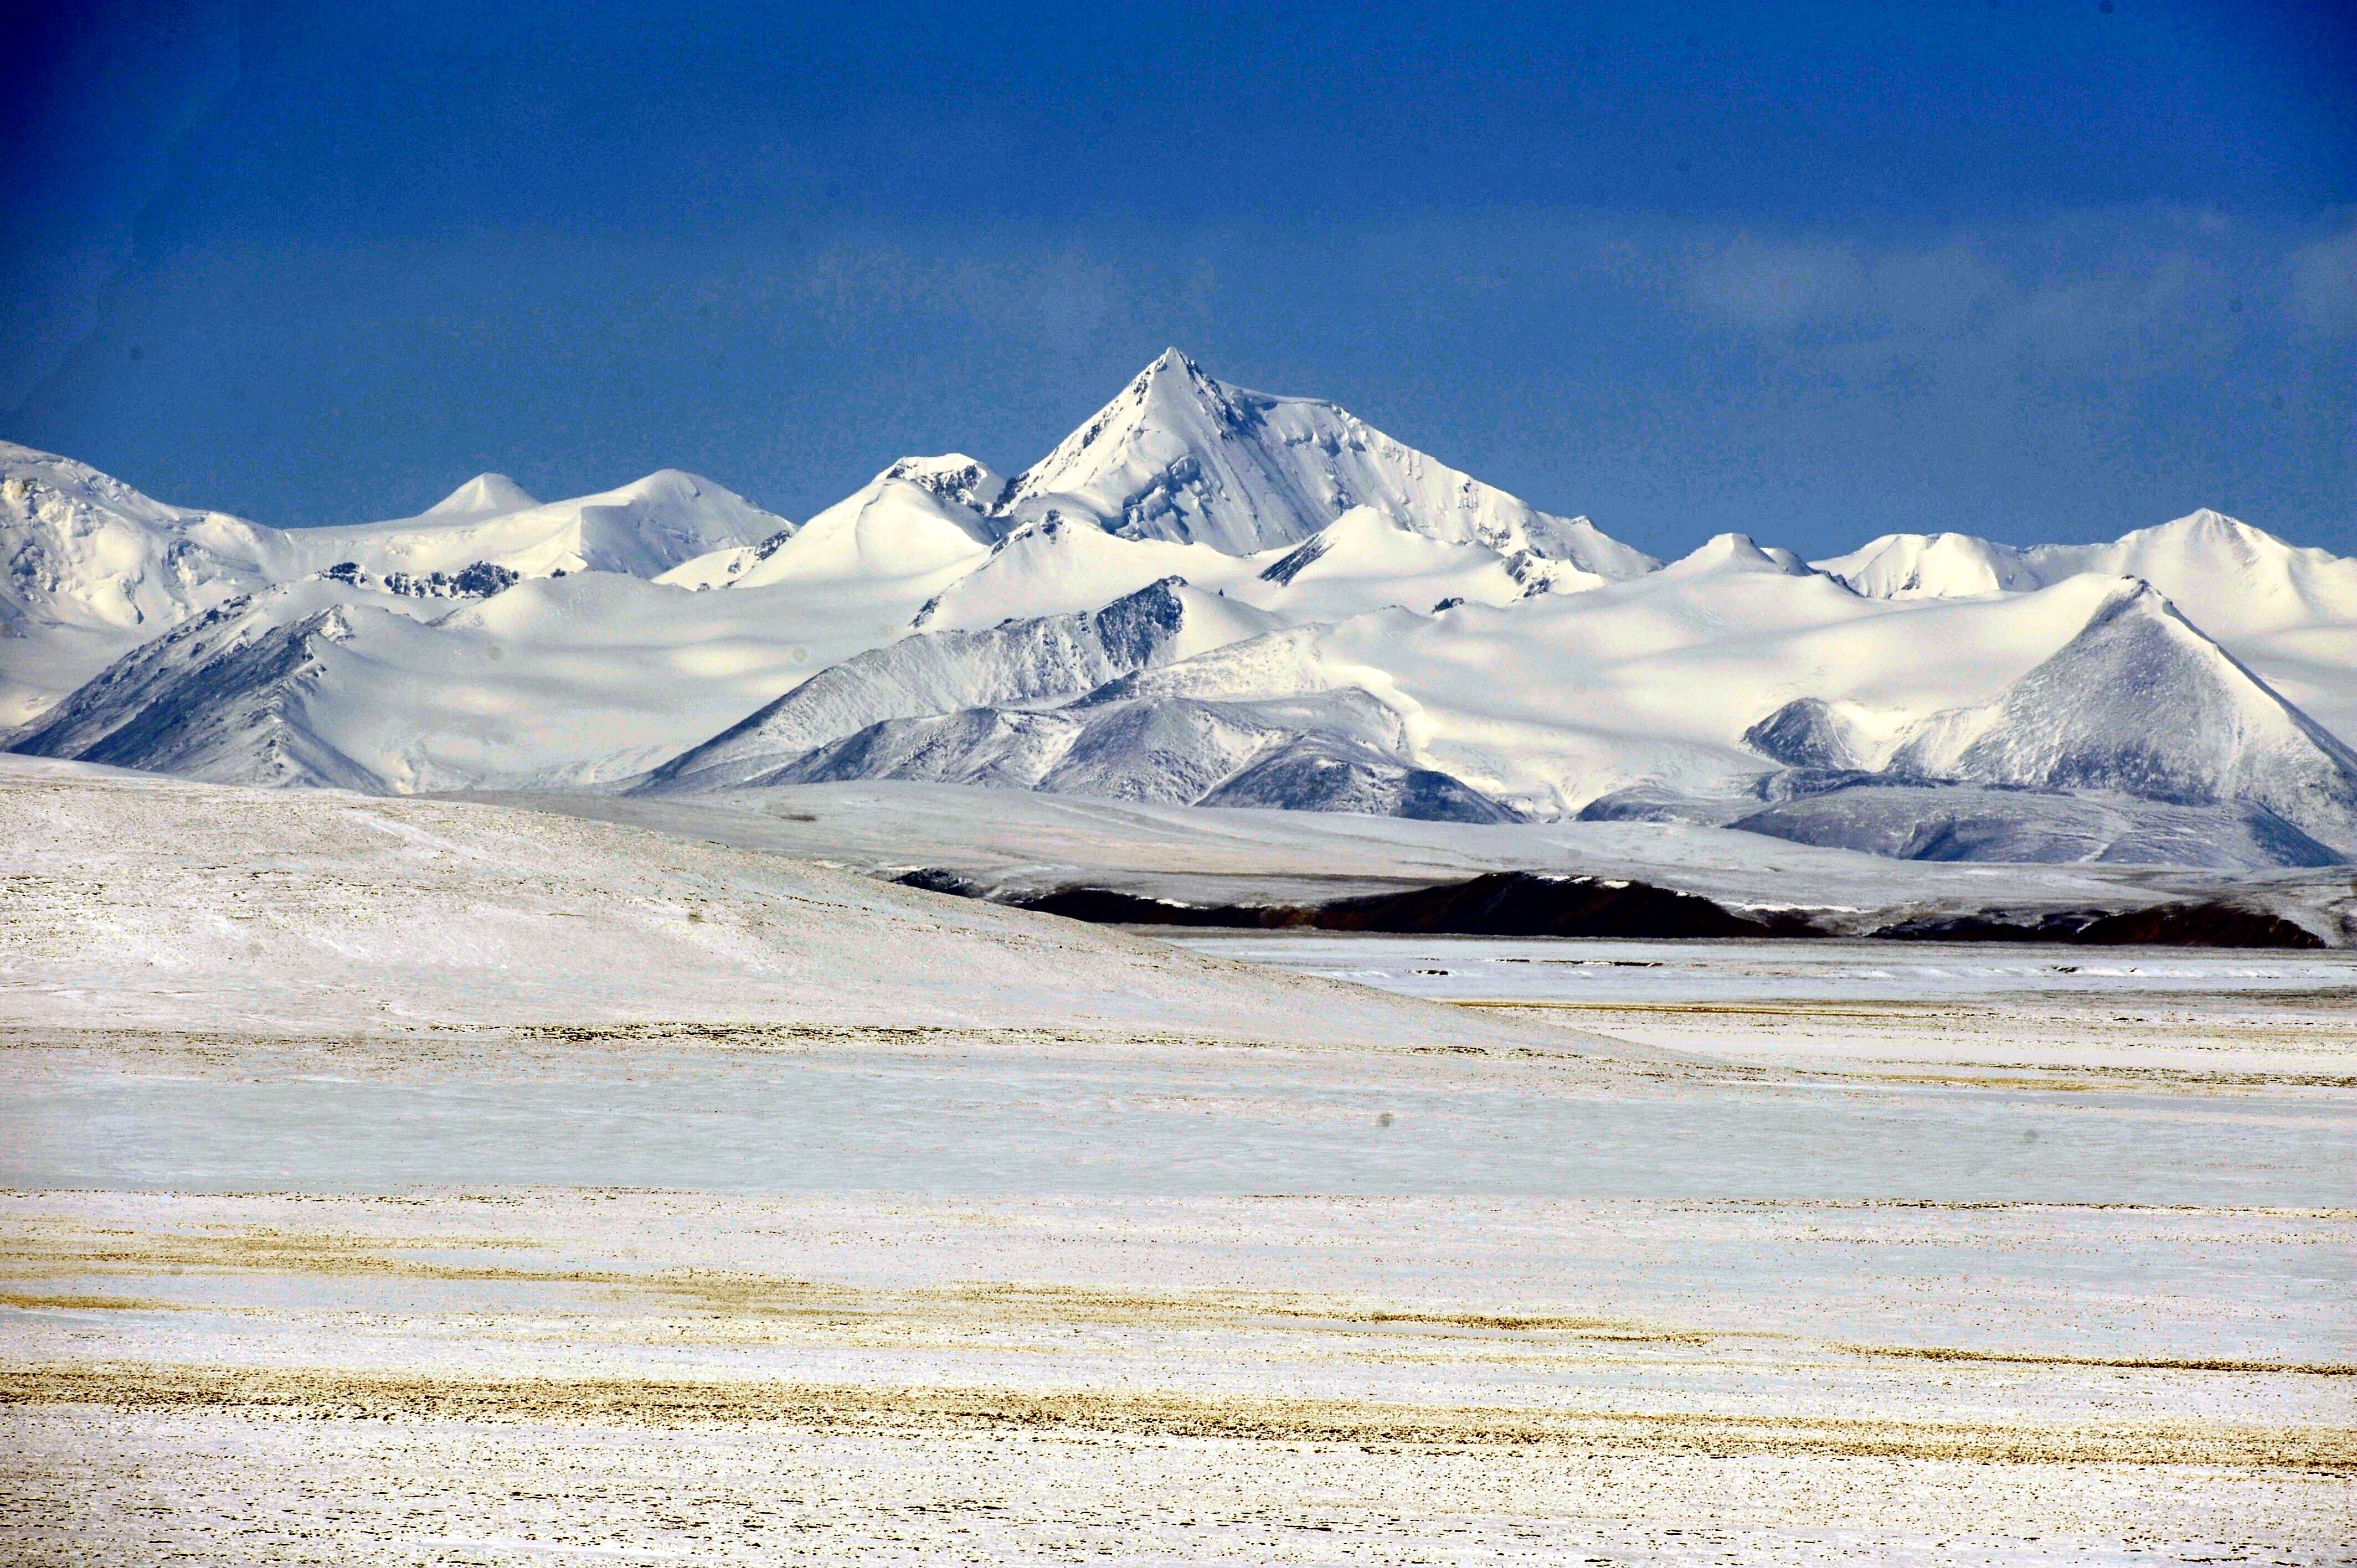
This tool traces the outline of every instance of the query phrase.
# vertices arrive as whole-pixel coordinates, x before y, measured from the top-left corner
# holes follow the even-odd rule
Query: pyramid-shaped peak
[[[1003,537],[1032,523],[1071,519],[1129,540],[1205,544],[1225,554],[1244,555],[1300,543],[1355,507],[1372,507],[1402,527],[1444,542],[1478,543],[1509,556],[1523,553],[1568,563],[1597,577],[1624,577],[1652,569],[1658,563],[1606,538],[1584,522],[1549,516],[1379,432],[1329,401],[1259,392],[1218,381],[1176,347],[1168,349],[1049,455],[1014,478],[992,511],[991,527]]]
[[[537,506],[540,502],[511,477],[496,472],[484,472],[463,483],[423,515],[433,516],[471,515],[522,510]]]
[[[2141,576],[2124,574],[2115,579],[2091,610],[2065,650],[2098,640],[2111,628],[2139,621],[2160,622],[2171,642],[2212,658],[2243,672],[2253,682],[2265,686],[2161,591]]]
[[[1198,362],[1181,349],[1174,346],[1168,347],[1140,373],[1137,381],[1149,383],[1165,377],[1176,377],[1201,381],[1209,380]]]
[[[1894,753],[1888,770],[1912,778],[2041,789],[2096,790],[2181,804],[2242,801],[2263,806],[2322,843],[2345,850],[2357,837],[2357,755],[2220,646],[2148,583],[2126,575],[2110,584],[2071,640],[1987,703],[1937,714],[1921,723]]]
[[[1197,405],[1223,406],[1241,391],[1209,375],[1196,360],[1175,347],[1168,349],[1134,378],[1128,390],[1128,399],[1141,406],[1169,406],[1181,402]]]
[[[2132,575],[2118,577],[2091,614],[2086,624],[2090,627],[2102,624],[2130,611],[2179,619],[2184,618],[2167,597],[2145,579]]]

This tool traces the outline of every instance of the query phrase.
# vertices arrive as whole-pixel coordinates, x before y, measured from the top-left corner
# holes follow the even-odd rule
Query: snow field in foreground
[[[478,804],[250,791],[12,761],[0,781],[0,1530],[25,1563],[459,1562],[1717,1562],[2330,1561],[2344,1552],[2353,1474],[2357,1126],[2347,956],[1368,940],[1207,943],[1255,962],[886,886],[777,854]]]

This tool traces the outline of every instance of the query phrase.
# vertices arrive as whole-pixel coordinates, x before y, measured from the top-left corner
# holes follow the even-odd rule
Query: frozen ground
[[[2099,1081],[2357,1088],[2357,953],[1841,941],[1638,942],[1184,931],[1166,934],[1185,948],[1477,1008],[1496,1016],[1546,1017],[1628,1041],[1732,1060],[1917,1076],[1934,1071],[1998,1082],[2087,1088]]]
[[[925,866],[952,870],[993,892],[1031,893],[1077,884],[1200,904],[1311,902],[1514,870],[1631,878],[1706,897],[1733,909],[1808,908],[1838,929],[1864,931],[1902,919],[2006,907],[2017,910],[2122,908],[2225,897],[2285,914],[2341,946],[2357,938],[2357,875],[2349,866],[2238,873],[2116,865],[1912,862],[1682,822],[1561,822],[1491,825],[1290,811],[1199,808],[899,780],[728,789],[694,797],[631,798],[554,792],[516,792],[457,797],[623,824],[885,875]]]
[[[2357,1444],[2357,964],[2347,955],[1188,936],[1186,948],[866,884],[755,852],[473,805],[237,791],[50,769],[0,789],[0,1555],[14,1563],[1934,1563],[2348,1562]],[[673,885],[690,876],[727,944],[698,947]],[[204,955],[156,978],[145,951]]]

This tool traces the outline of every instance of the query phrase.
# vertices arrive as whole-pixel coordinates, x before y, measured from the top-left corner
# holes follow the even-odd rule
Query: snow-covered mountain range
[[[0,445],[0,723],[11,749],[223,780],[384,790],[556,787],[675,794],[791,782],[916,779],[1176,804],[1275,806],[1479,822],[1569,817],[1681,820],[1918,856],[2316,865],[2357,854],[2357,564],[2206,510],[2103,544],[2017,547],[1956,533],[1888,536],[1818,563],[1728,533],[1667,564],[1448,467],[1326,403],[1228,386],[1173,349],[1042,459],[1009,478],[966,455],[905,458],[797,528],[710,481],[668,470],[606,493],[547,504],[485,474],[414,519],[291,532],[161,503],[72,460]]]

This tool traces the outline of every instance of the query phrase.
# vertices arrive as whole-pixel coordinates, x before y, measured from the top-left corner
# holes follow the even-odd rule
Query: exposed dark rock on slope
[[[1831,928],[1803,910],[1740,912],[1698,896],[1631,881],[1510,872],[1485,875],[1461,882],[1309,905],[1189,904],[1098,887],[1071,886],[1034,893],[994,896],[956,874],[927,867],[895,878],[903,885],[961,897],[983,897],[1084,922],[1230,929],[1311,929],[1357,933],[1631,940],[1794,939],[1833,935]],[[1869,936],[1890,940],[2314,950],[2328,946],[2318,935],[2279,915],[2214,901],[2166,904],[2133,910],[2009,911],[2000,909],[1914,918],[1878,928]]]
[[[1338,900],[1318,906],[1195,906],[1096,888],[1076,887],[1005,898],[1019,907],[1094,922],[1278,929],[1305,929],[1370,933],[1666,939],[1823,935],[1805,917],[1781,913],[1754,916],[1732,912],[1710,899],[1636,882],[1503,871],[1449,885]],[[954,875],[928,870],[903,875],[900,882],[935,891],[978,897],[977,890]]]

